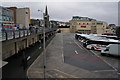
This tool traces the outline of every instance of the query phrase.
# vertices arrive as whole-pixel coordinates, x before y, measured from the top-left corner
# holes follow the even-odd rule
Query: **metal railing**
[[[37,28],[31,30],[25,29],[27,30],[12,30],[2,31],[0,34],[1,35],[3,36],[0,37],[0,41],[3,41],[12,39],[19,38],[32,35],[35,34],[43,33],[43,29],[39,28],[41,29],[35,29]],[[45,28],[45,32],[47,32],[52,31],[58,29],[56,28]]]

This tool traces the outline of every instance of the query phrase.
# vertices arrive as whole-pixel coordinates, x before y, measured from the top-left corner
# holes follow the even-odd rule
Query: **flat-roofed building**
[[[38,19],[29,19],[32,21],[30,21],[32,26],[40,26],[40,20]]]
[[[0,26],[1,26],[3,30],[8,30],[13,29],[14,25],[14,16],[13,11],[4,7],[0,6]]]
[[[16,23],[19,24],[20,24],[20,28],[29,28],[30,20],[30,9],[28,8],[18,8],[16,11]]]
[[[89,33],[99,34],[103,34],[105,31],[106,27],[108,24],[106,22],[102,21],[97,21],[97,20],[86,17],[73,16],[72,20],[69,21],[70,25],[70,32],[77,32],[91,34]]]
[[[9,9],[13,11],[14,20],[14,24],[18,24],[16,22],[16,11],[17,7],[7,7],[7,9]]]

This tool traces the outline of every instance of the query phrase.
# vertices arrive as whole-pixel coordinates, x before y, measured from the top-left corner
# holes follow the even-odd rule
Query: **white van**
[[[120,44],[111,44],[107,46],[106,49],[101,50],[101,55],[111,54],[112,55],[120,56]]]

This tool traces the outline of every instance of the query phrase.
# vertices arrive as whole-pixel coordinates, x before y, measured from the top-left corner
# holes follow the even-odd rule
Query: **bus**
[[[110,44],[119,44],[119,42],[115,41],[117,42],[113,41],[106,41],[94,40],[90,40],[86,41],[85,45],[86,43],[86,48],[88,49],[102,51],[100,50],[106,49],[106,47]]]

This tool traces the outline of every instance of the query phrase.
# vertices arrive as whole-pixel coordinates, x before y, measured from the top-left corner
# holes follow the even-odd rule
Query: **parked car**
[[[112,55],[120,56],[120,44],[109,44],[105,49],[101,50],[101,55],[103,55],[103,56],[107,54],[108,56],[109,54]]]
[[[90,44],[86,46],[87,49],[100,51],[106,48],[106,45],[94,44]]]

